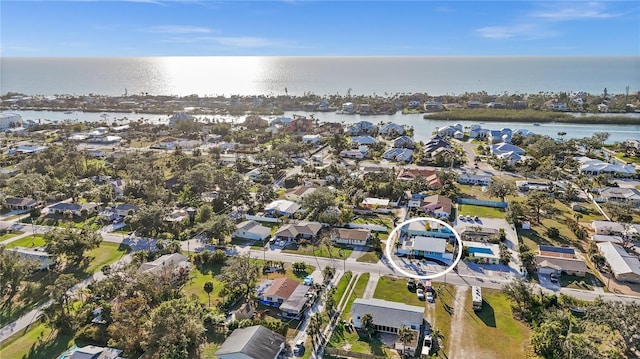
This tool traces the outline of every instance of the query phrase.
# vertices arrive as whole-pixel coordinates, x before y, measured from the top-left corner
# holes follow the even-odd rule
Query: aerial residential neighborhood
[[[27,123],[14,114],[2,114],[11,123],[1,135],[0,250],[3,284],[0,337],[2,356],[34,358],[33,352],[57,358],[163,358],[168,351],[181,358],[321,358],[478,357],[553,358],[559,348],[570,348],[579,357],[631,358],[640,355],[635,324],[640,296],[640,161],[637,140],[609,143],[605,131],[580,139],[549,136],[518,128],[494,128],[488,123],[466,126],[453,122],[425,139],[415,138],[413,127],[387,122],[322,123],[308,116],[250,115],[243,122],[203,121],[179,110],[163,125],[134,120],[127,123],[59,122]],[[345,116],[374,110],[356,102],[326,101],[317,105],[339,108]],[[399,104],[409,110],[440,109],[444,104],[415,98]],[[460,101],[460,106],[501,109],[501,102]],[[409,278],[396,268],[418,277],[434,275],[430,280]],[[549,102],[549,111],[560,109],[561,104]],[[567,319],[575,329],[561,329]]]

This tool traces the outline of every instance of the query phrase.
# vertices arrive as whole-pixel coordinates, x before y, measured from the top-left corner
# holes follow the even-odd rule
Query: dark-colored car
[[[415,290],[416,286],[415,280],[413,279],[409,279],[407,283],[407,288],[410,290]]]

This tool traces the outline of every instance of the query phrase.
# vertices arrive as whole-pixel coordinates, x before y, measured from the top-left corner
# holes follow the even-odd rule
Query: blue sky
[[[232,55],[297,56],[445,56],[560,55],[640,55],[640,5],[637,1],[571,2],[517,1],[412,1],[408,2],[384,1],[272,1],[124,0],[118,1],[76,0],[70,1],[0,0],[0,54],[4,56],[51,57],[84,56],[205,56]]]

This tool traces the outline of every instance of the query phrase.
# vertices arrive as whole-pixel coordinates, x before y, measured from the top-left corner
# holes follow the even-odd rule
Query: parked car
[[[419,288],[418,288],[416,292],[417,298],[421,300],[424,300],[425,298],[424,290]]]
[[[426,300],[431,303],[434,303],[435,301],[433,293],[434,292],[428,291],[426,293]]]
[[[461,215],[458,216],[460,217],[458,217],[460,221],[464,221],[464,217],[461,213]]]
[[[426,289],[425,286],[424,282],[420,280],[420,281],[417,282],[417,288],[424,290]]]
[[[466,216],[466,220],[469,221],[473,220],[472,219],[470,215],[468,213]]]
[[[416,289],[416,284],[414,279],[409,279],[407,283],[407,289],[411,291]]]
[[[551,273],[550,276],[550,278],[551,282],[556,283],[558,282],[559,278],[559,274],[555,273]]]
[[[474,221],[477,222],[479,221],[479,217],[478,216],[474,216]]]
[[[293,354],[296,356],[298,356],[304,352],[304,341],[300,340],[298,341],[297,341],[293,349]]]
[[[421,354],[425,356],[429,356],[431,351],[432,345],[432,336],[430,335],[425,335],[422,349]]]

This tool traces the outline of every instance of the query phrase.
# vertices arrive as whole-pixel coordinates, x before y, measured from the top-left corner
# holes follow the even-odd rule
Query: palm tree
[[[407,348],[407,344],[411,342],[413,340],[414,336],[414,332],[411,328],[404,325],[399,329],[398,334],[398,338],[403,345],[403,356],[408,357],[409,355]]]
[[[214,288],[213,282],[209,281],[208,281],[204,283],[204,291],[207,293],[208,297],[208,301],[209,307],[211,306],[210,295]]]
[[[374,321],[372,314],[368,313],[367,313],[362,316],[361,321],[361,328],[367,335],[370,340],[375,332],[375,328]]]

